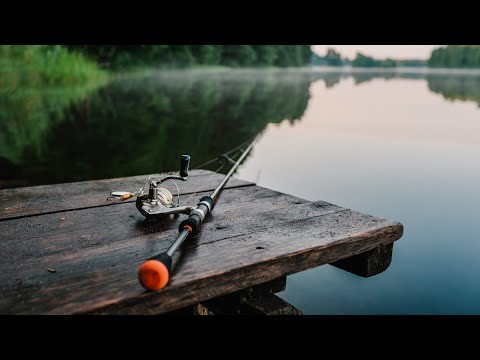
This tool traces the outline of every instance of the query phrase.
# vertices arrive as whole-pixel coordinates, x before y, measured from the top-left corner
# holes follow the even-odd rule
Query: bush
[[[103,80],[107,78],[107,73],[99,69],[96,64],[81,54],[69,51],[61,45],[0,45],[0,86],[16,85],[25,84],[32,85],[49,84],[79,84],[94,80]]]

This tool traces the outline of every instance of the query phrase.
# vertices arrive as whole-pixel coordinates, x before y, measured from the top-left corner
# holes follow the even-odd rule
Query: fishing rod
[[[179,226],[179,234],[166,251],[150,258],[139,267],[138,274],[138,278],[142,286],[148,290],[158,291],[166,286],[169,280],[172,267],[172,255],[190,235],[194,236],[198,233],[205,218],[213,209],[219,194],[229,179],[236,170],[239,165],[251,150],[255,142],[255,138],[243,152],[236,162],[224,154],[219,157],[219,161],[233,163],[232,167],[214,191],[208,196],[202,197],[196,206],[180,206],[179,201],[176,206],[173,203],[173,195],[166,189],[157,187],[162,183],[168,180],[179,180],[186,181],[188,174],[188,168],[190,160],[190,156],[182,154],[180,176],[170,176],[160,179],[150,179],[144,186],[137,197],[136,205],[138,210],[146,217],[157,216],[164,216],[181,213],[188,214],[188,218],[182,221]],[[144,187],[149,182],[149,189],[148,193],[144,193]]]

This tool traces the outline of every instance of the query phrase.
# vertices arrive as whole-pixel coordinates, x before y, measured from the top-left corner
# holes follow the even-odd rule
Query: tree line
[[[91,58],[103,67],[120,68],[138,66],[187,67],[197,65],[215,65],[235,67],[246,67],[267,66],[290,67],[303,66],[310,63],[311,53],[310,45],[65,45],[71,50],[79,51]]]
[[[389,68],[402,66],[419,67],[430,66],[428,67],[457,68],[480,68],[480,45],[449,45],[447,46],[438,48],[432,51],[430,58],[426,61],[420,60],[398,60],[388,58],[384,60],[377,59],[358,52],[355,58],[351,60],[343,56],[332,48],[328,49],[326,55],[322,56],[312,53],[311,61],[312,65],[327,66],[341,66],[364,67],[385,67]]]
[[[317,54],[312,53],[311,63],[312,65],[323,66],[341,66],[364,67],[373,67],[390,68],[402,66],[417,67],[426,66],[426,62],[422,60],[399,60],[388,58],[383,60],[374,58],[357,51],[356,57],[351,60],[343,56],[338,52],[330,47],[324,57]]]
[[[448,46],[435,49],[432,53],[428,63],[429,67],[465,68],[476,68],[480,67],[480,45],[448,45]]]
[[[108,73],[98,68],[97,64],[93,61],[78,53],[72,52],[60,45],[0,45],[0,91],[8,87],[15,88],[19,86],[60,85],[83,84],[89,82],[108,80]]]

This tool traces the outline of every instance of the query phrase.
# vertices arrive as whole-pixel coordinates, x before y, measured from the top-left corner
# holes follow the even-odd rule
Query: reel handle
[[[188,177],[188,173],[190,160],[190,156],[188,155],[181,155],[181,159],[180,174],[181,177]]]

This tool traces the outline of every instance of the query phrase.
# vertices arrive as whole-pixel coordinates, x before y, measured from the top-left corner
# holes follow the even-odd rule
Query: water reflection
[[[480,76],[446,76],[440,77],[428,76],[428,87],[432,92],[441,94],[447,100],[475,101],[480,107]]]
[[[368,213],[401,221],[405,228],[404,236],[394,247],[392,264],[386,272],[369,279],[363,279],[329,266],[324,266],[289,276],[286,291],[279,295],[307,314],[366,314],[427,313],[460,314],[480,312],[480,284],[477,277],[480,272],[478,230],[480,193],[477,186],[480,181],[480,127],[478,103],[454,94],[454,101],[446,100],[442,93],[433,92],[429,86],[434,79],[443,91],[458,94],[471,80],[441,76],[422,79],[374,77],[363,73],[361,77],[345,76],[331,88],[321,79],[310,86],[310,102],[302,118],[293,128],[286,123],[268,126],[254,149],[252,156],[239,170],[237,176],[263,186],[310,200],[323,200]]]
[[[199,164],[249,139],[263,130],[268,123],[279,123],[286,119],[293,123],[302,116],[308,103],[310,80],[308,76],[279,76],[275,73],[211,74],[182,72],[184,73],[160,73],[144,77],[123,78],[112,82],[90,93],[79,93],[75,102],[65,92],[63,97],[51,97],[40,90],[31,93],[18,91],[14,95],[2,97],[4,102],[1,121],[2,135],[0,142],[2,176],[8,166],[17,168],[29,184],[62,182],[66,181],[124,176],[177,169],[179,154],[189,152],[192,156],[192,165]]]
[[[144,76],[121,78],[97,88],[30,88],[0,89],[0,161],[1,187],[39,184],[135,175],[177,169],[179,153],[188,152],[192,155],[193,165],[202,163],[263,131],[269,123],[280,123],[286,119],[293,124],[301,119],[307,107],[312,82],[324,82],[326,89],[334,89],[341,82],[351,78],[357,86],[375,79],[409,79],[427,81],[429,90],[451,100],[469,100],[480,104],[480,76],[459,75],[451,76],[420,73],[374,72],[347,73],[343,72],[271,71],[240,70],[228,72],[160,72]]]

